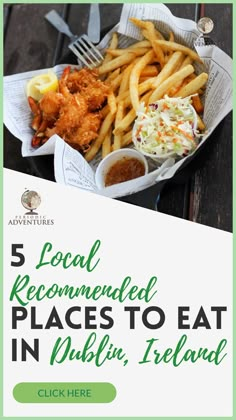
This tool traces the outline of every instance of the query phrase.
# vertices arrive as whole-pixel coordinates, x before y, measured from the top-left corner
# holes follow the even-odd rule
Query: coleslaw
[[[146,107],[142,102],[139,108],[133,130],[133,141],[136,148],[145,155],[155,158],[182,157],[186,156],[195,150],[198,143],[197,122],[196,112],[191,104],[191,97],[183,98],[170,98],[166,95],[165,98],[150,104]]]

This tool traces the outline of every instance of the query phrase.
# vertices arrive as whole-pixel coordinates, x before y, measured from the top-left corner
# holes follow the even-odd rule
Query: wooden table
[[[174,178],[165,185],[161,192],[158,204],[158,211],[228,231],[232,231],[232,116],[230,113],[216,129],[196,158],[185,169],[180,171]],[[37,69],[50,67],[61,59],[67,52],[68,39],[60,34],[44,19],[44,15],[50,10],[54,8],[67,20],[74,33],[86,33],[88,20],[89,4],[19,4],[9,5],[5,4],[4,14],[5,20],[5,38],[4,71],[6,75]],[[217,45],[229,55],[232,56],[232,4],[206,4],[201,7],[191,4],[167,4],[171,11],[177,16],[194,20],[199,16],[199,11],[204,15],[212,18],[215,24],[214,30],[211,35]],[[21,158],[21,142],[14,138],[5,128],[4,137],[4,167],[40,177],[40,172],[38,168],[42,165],[51,165],[52,157]],[[102,30],[115,24],[119,21],[122,4],[100,4]],[[154,187],[124,200],[129,202],[149,208],[153,208],[160,188]],[[53,179],[50,171],[48,176],[44,174],[44,178]]]

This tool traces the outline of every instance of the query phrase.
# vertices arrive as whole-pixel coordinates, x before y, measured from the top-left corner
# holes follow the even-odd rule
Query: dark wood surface
[[[232,231],[232,117],[230,113],[217,128],[207,142],[203,149],[185,169],[180,171],[173,179],[164,185],[159,185],[123,200],[152,209],[157,204],[158,211],[228,231]],[[5,35],[4,50],[4,74],[8,75],[31,70],[50,67],[68,54],[68,38],[61,35],[44,19],[44,15],[51,9],[56,9],[68,22],[73,32],[79,34],[86,33],[89,13],[89,4],[18,4],[10,5],[4,4],[4,31]],[[11,169],[37,176],[41,175],[41,167],[45,168],[42,172],[44,178],[53,180],[52,157],[21,158],[21,142],[4,129],[4,166]],[[204,4],[201,11],[204,15],[212,18],[215,24],[214,30],[211,36],[217,45],[225,51],[228,55],[232,56],[232,4]],[[100,4],[102,30],[114,25],[119,21],[122,4]],[[174,15],[194,20],[200,12],[195,4],[167,4]]]

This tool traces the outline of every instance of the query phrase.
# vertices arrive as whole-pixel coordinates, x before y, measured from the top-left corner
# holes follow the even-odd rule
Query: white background
[[[232,416],[232,235],[224,232],[88,193],[4,169],[4,321],[4,416],[11,416],[100,416],[104,417],[119,416]],[[30,331],[30,320],[23,321],[16,331],[11,331],[11,305],[9,296],[17,274],[27,274],[31,275],[31,283],[35,285],[56,283],[78,286],[83,285],[109,284],[119,287],[126,276],[132,276],[132,284],[146,286],[151,276],[158,276],[157,295],[148,305],[138,301],[121,304],[105,298],[96,302],[83,299],[72,300],[55,298],[37,303],[38,313],[38,322],[46,322],[54,304],[64,322],[64,312],[71,306],[82,305],[102,307],[112,305],[115,324],[111,330],[96,330],[100,338],[108,332],[114,345],[125,350],[130,361],[126,367],[116,360],[109,362],[98,368],[92,363],[83,363],[79,361],[67,361],[60,365],[49,366],[50,355],[57,337],[72,336],[73,348],[81,349],[92,330],[73,330],[65,326],[63,331],[55,329]],[[12,390],[18,382],[112,382],[118,391],[114,401],[109,404],[20,404],[13,399]],[[180,336],[185,333],[189,336],[185,347],[197,350],[202,346],[215,351],[221,339],[227,338],[227,356],[219,366],[203,361],[183,363],[177,368],[170,363],[156,365],[152,363],[138,365],[146,348],[145,341],[151,338],[158,338],[156,348],[162,353],[169,347],[175,348]],[[90,249],[96,239],[100,239],[102,244],[98,254],[101,260],[94,272],[89,274],[80,268],[44,267],[35,271],[44,242],[49,241],[53,244],[52,257],[59,250],[65,253],[88,255]],[[53,226],[8,226],[9,219],[26,214],[20,200],[25,188],[37,191],[43,199],[37,213],[55,221]],[[123,307],[131,305],[141,306],[143,310],[147,306],[160,306],[166,314],[166,322],[160,330],[149,330],[141,325],[141,316],[137,315],[137,326],[135,330],[129,330],[127,313],[123,313]],[[33,338],[40,337],[40,364],[30,357],[27,362],[11,362],[11,341],[13,337],[23,338],[31,344]],[[201,305],[205,308],[212,330],[178,330],[177,317],[177,306],[191,306],[189,323],[193,324]],[[19,268],[11,267],[11,243],[24,243],[25,265]],[[215,313],[210,312],[210,306],[227,306],[228,312],[223,314],[222,330],[216,330]]]

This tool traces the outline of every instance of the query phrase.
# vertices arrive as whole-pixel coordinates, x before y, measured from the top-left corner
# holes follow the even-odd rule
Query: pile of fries
[[[86,161],[92,161],[102,146],[102,158],[113,151],[129,145],[132,141],[132,126],[141,101],[147,105],[156,101],[167,95],[171,97],[185,97],[192,96],[192,103],[198,115],[198,130],[202,131],[206,128],[200,116],[203,112],[203,105],[201,99],[208,77],[208,73],[195,74],[193,62],[202,62],[197,53],[193,50],[176,42],[173,33],[169,33],[169,40],[165,40],[163,36],[150,21],[142,21],[136,18],[130,18],[132,23],[140,28],[145,39],[124,49],[118,49],[118,35],[114,33],[102,64],[98,69],[99,75],[111,85],[107,100],[107,105],[102,109],[103,119],[97,139],[92,143],[91,147],[85,155]]]

